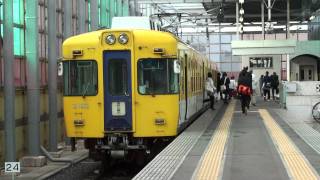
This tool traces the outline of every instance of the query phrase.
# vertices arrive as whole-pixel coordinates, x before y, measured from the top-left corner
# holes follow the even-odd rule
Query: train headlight
[[[105,38],[105,42],[110,45],[116,44],[115,43],[116,41],[116,37],[112,34],[111,34],[107,35],[107,37]]]
[[[129,37],[128,38],[127,34],[124,33],[120,34],[119,38],[118,39],[118,40],[120,44],[124,44],[128,43]]]

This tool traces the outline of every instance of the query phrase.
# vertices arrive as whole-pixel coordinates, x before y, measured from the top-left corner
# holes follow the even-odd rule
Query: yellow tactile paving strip
[[[234,110],[235,106],[235,101],[231,101],[231,102],[225,112],[223,118],[215,132],[214,136],[211,138],[209,146],[207,147],[206,151],[201,159],[200,163],[198,165],[194,175],[193,176],[194,179],[205,180],[214,180],[219,178],[220,173],[222,164],[223,156],[226,144],[228,137],[230,127]]]
[[[291,179],[300,180],[314,180],[319,179],[319,176],[304,156],[285,133],[282,129],[277,123],[271,116],[268,111],[264,109],[260,109],[259,112],[268,131],[274,143],[277,148],[280,155],[289,175]]]

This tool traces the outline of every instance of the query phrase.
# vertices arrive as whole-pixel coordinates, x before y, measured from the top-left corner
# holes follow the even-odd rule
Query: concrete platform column
[[[15,138],[16,140],[15,131],[15,96],[14,77],[13,64],[14,66],[13,37],[13,0],[6,0],[4,3],[4,17],[3,21],[4,27],[3,49],[4,65],[4,105],[5,103],[4,112],[4,117],[5,123],[4,121],[5,147],[5,161],[16,161],[16,143]]]
[[[28,111],[28,151],[30,156],[40,156],[40,102],[39,98],[40,94],[40,88],[39,69],[38,46],[38,0],[27,0],[26,3],[26,13],[25,18],[26,26],[25,33],[28,35],[24,38],[28,44],[26,47],[27,71],[28,72],[27,81]]]

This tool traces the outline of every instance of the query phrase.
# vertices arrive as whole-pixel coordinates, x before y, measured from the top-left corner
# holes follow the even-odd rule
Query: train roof
[[[134,34],[135,38],[140,37],[144,37],[150,35],[157,35],[155,34],[161,35],[161,41],[170,41],[174,40],[176,41],[180,41],[177,37],[172,34],[167,32],[150,30],[140,29],[102,29],[104,30],[99,30],[81,34],[73,36],[69,38],[64,41],[63,45],[77,44],[78,45],[83,44],[95,46],[99,46],[100,44],[102,35],[106,33],[117,32],[131,32]]]
[[[210,64],[214,64],[216,70],[217,68],[215,64],[215,63],[211,61],[202,54],[198,51],[188,44],[184,42],[179,38],[173,34],[169,32],[157,31],[153,30],[137,29],[117,29],[113,28],[115,29],[106,29],[94,31],[70,37],[63,42],[63,46],[77,46],[96,47],[101,46],[102,39],[101,41],[101,39],[105,33],[118,32],[131,32],[134,34],[134,38],[143,40],[141,39],[151,38],[157,35],[157,39],[152,39],[155,41],[150,41],[150,43],[157,43],[157,41],[163,43],[176,43],[180,45],[180,47],[184,47],[186,49],[191,50],[203,58],[207,58]],[[167,42],[162,42],[165,41]]]

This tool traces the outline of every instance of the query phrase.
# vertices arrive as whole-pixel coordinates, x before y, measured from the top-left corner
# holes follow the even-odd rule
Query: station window
[[[24,1],[22,0],[14,0],[13,3],[13,19],[14,27],[13,31],[14,49],[14,54],[19,56],[23,56],[24,54],[24,12],[23,5]],[[1,39],[3,36],[3,27],[2,22],[3,24],[3,4],[0,9],[1,25]],[[0,0],[1,3],[3,3],[3,0]]]
[[[141,59],[138,63],[138,90],[140,94],[175,94],[179,92],[179,74],[174,73],[174,63],[175,59]]]
[[[24,6],[24,1],[22,0],[13,0],[13,26],[14,26],[12,30],[13,32],[13,52],[15,56],[14,63],[14,79],[15,85],[16,87],[20,87],[25,85],[25,59],[22,57],[25,55],[24,48],[24,9],[23,4]],[[4,31],[3,20],[4,13],[3,12],[3,6],[4,5],[0,6],[0,13],[1,33],[0,31],[1,36],[0,37],[1,46],[0,50],[2,48],[3,36]],[[0,61],[0,86],[3,86],[4,71],[3,73],[4,67],[3,68],[4,63],[2,58]],[[4,1],[5,0],[0,0],[0,1],[3,5]]]
[[[273,58],[271,57],[250,57],[249,60],[250,68],[273,68]]]

